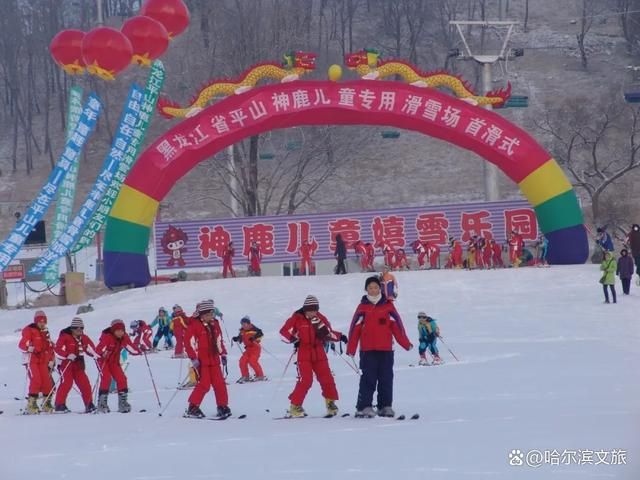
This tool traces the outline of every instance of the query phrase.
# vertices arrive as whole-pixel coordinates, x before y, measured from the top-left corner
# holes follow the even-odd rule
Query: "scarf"
[[[382,294],[379,294],[376,296],[367,295],[367,299],[373,304],[375,305],[376,304],[381,300],[382,296]]]

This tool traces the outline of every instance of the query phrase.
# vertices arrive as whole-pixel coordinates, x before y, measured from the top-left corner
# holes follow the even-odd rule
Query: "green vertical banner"
[[[140,110],[139,122],[134,131],[132,138],[118,169],[110,183],[96,211],[72,251],[75,253],[90,245],[98,232],[102,229],[117,197],[125,179],[137,159],[143,144],[146,133],[165,79],[165,70],[161,61],[156,60],[153,64],[145,86],[144,97]]]
[[[68,172],[65,176],[58,193],[56,204],[56,208],[54,216],[53,231],[51,243],[59,237],[65,229],[72,216],[79,168],[79,159],[71,164]],[[81,87],[74,86],[70,88],[69,95],[66,129],[66,138],[68,141],[80,118],[82,111],[82,103],[83,91]],[[58,282],[59,274],[59,262],[55,262],[44,272],[44,282],[50,286]]]

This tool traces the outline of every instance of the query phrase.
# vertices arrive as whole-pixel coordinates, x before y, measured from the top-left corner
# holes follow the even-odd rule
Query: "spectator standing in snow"
[[[627,242],[631,250],[636,269],[636,273],[638,276],[639,285],[640,283],[640,225],[634,223],[628,237]]]
[[[377,414],[372,405],[374,393],[377,389],[377,412],[378,416],[394,417],[395,413],[392,408],[393,396],[393,365],[394,361],[393,338],[406,350],[411,350],[413,346],[407,336],[400,317],[392,302],[388,301],[382,294],[380,279],[376,276],[371,276],[365,282],[365,293],[355,312],[351,323],[347,348],[347,354],[353,357],[358,347],[360,348],[360,369],[362,370],[356,407],[356,416],[372,418]]]
[[[626,249],[622,249],[617,264],[617,268],[616,273],[620,278],[624,295],[629,295],[630,291],[630,286],[634,268],[634,262],[632,258],[628,255],[628,251]]]
[[[337,263],[335,273],[339,275],[340,274],[346,274],[345,260],[347,255],[346,246],[341,234],[336,234],[336,245],[334,253],[335,258],[337,259]]]
[[[599,282],[602,284],[605,298],[605,303],[610,303],[607,288],[608,286],[611,291],[613,303],[617,302],[616,298],[615,283],[615,274],[617,267],[616,261],[611,251],[605,251],[604,255],[604,259],[601,264],[600,269],[603,272]]]

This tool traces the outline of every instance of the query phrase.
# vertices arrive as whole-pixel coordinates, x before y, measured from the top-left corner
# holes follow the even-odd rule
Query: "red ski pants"
[[[439,254],[434,252],[434,253],[431,254],[429,258],[430,263],[430,267],[434,269],[438,267],[438,264]]]
[[[174,353],[174,356],[178,356],[184,353],[184,331],[182,327],[177,328],[176,329],[174,325],[174,334],[176,342]]]
[[[302,405],[307,394],[313,383],[313,375],[315,374],[320,384],[323,397],[327,399],[338,400],[339,398],[334,379],[327,359],[313,361],[298,361],[297,365],[298,373],[298,379],[295,387],[289,398],[292,404],[300,406]]]
[[[313,273],[313,268],[312,266],[311,259],[309,258],[302,257],[300,267],[300,273],[305,276],[307,269],[308,269],[310,273]]]
[[[64,372],[58,389],[56,393],[55,401],[55,405],[65,405],[68,394],[72,387],[74,382],[79,388],[85,406],[92,402],[92,391],[90,382],[85,372],[83,360],[78,360],[71,362],[67,360],[62,362],[59,368],[59,372]]]
[[[51,392],[54,386],[51,377],[48,366],[48,362],[36,359],[32,356],[28,368],[28,372],[30,381],[28,393],[32,396],[36,396],[40,393],[42,393],[46,396]]]
[[[485,249],[483,252],[483,260],[485,268],[491,268],[491,263],[492,251],[489,249]]]
[[[367,255],[360,255],[360,259],[361,269],[363,272],[367,271],[369,266],[369,260]]]
[[[234,269],[233,271],[232,262],[229,260],[223,260],[223,278],[227,278],[228,273],[231,273],[232,277],[236,276]]]
[[[425,252],[420,252],[417,257],[417,260],[420,267],[423,267],[425,264],[425,258],[427,254],[426,250]]]
[[[102,393],[108,393],[112,379],[115,380],[118,392],[126,392],[128,389],[127,378],[119,362],[113,362],[99,361],[98,364],[100,369],[101,375],[99,390]]]
[[[201,365],[198,369],[198,382],[189,398],[189,404],[199,406],[210,389],[213,388],[217,406],[228,406],[228,395],[226,385],[218,359],[216,358],[216,365]]]
[[[246,348],[239,361],[239,366],[241,374],[244,378],[249,376],[249,366],[254,370],[256,376],[264,376],[263,370],[259,362],[259,358],[261,354],[261,349],[260,345],[257,345],[247,348]]]

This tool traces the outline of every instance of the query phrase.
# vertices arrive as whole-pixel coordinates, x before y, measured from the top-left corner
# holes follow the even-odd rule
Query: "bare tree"
[[[590,199],[594,223],[604,223],[608,221],[607,213],[602,211],[601,198],[607,189],[621,181],[623,177],[640,166],[640,109],[614,104],[593,106],[591,98],[574,98],[564,104],[547,107],[544,119],[536,123],[537,127],[548,136],[553,154],[558,161],[571,175],[574,185],[584,191]]]
[[[618,13],[620,14],[619,19],[623,35],[626,41],[627,51],[629,54],[638,53],[640,50],[640,0],[617,0],[616,8]]]

